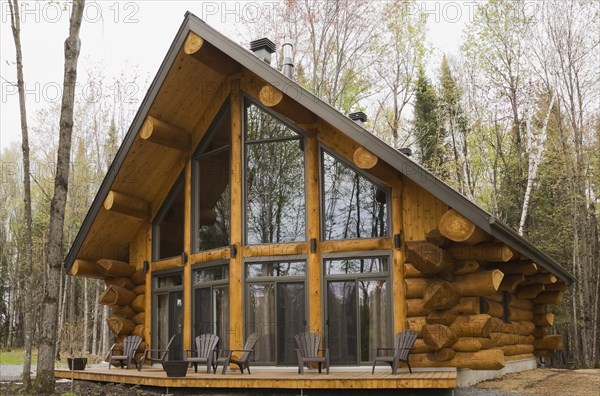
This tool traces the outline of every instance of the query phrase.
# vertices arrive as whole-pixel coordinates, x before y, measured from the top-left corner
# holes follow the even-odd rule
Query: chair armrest
[[[113,352],[112,351],[117,344],[115,343],[114,343],[109,350],[109,351]]]
[[[376,356],[381,356],[383,355],[379,352],[386,351],[393,351],[396,349],[392,348],[377,348],[376,351]]]

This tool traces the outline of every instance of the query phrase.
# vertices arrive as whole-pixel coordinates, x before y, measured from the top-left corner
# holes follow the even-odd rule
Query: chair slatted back
[[[215,334],[202,334],[196,337],[196,349],[197,357],[202,358],[208,358],[210,354],[214,351],[219,341],[219,337]]]
[[[396,335],[395,346],[396,350],[395,353],[400,359],[405,360],[407,359],[409,353],[415,342],[417,337],[417,333],[412,330],[406,330],[401,332]]]
[[[239,361],[247,361],[249,355],[251,350],[253,350],[254,347],[259,338],[258,334],[254,333],[248,337],[244,346],[244,351],[240,357]]]
[[[298,345],[300,351],[303,357],[317,357],[320,344],[321,340],[321,336],[315,333],[305,332],[305,333],[296,334],[295,338]]]
[[[142,340],[142,338],[138,336],[134,335],[131,335],[126,337],[123,342],[123,354],[126,356],[134,356],[136,351],[140,344]]]
[[[159,358],[161,361],[164,361],[169,352],[171,345],[178,334],[173,334],[170,339],[165,348],[162,352]]]

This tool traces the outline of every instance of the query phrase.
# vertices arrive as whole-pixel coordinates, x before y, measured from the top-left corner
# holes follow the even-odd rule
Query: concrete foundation
[[[457,370],[457,387],[467,387],[486,380],[499,378],[506,374],[530,370],[537,368],[537,359],[533,358],[525,359],[512,361],[508,361],[503,369],[499,370],[482,370],[460,369]]]

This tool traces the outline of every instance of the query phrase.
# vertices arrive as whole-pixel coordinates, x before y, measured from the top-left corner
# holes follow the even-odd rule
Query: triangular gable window
[[[389,228],[388,211],[388,191],[379,186],[362,174],[353,169],[324,150],[322,154],[323,178],[323,188],[324,240],[355,239],[364,238],[387,237]]]

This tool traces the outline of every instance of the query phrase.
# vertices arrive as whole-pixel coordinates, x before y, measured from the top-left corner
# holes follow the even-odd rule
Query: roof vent
[[[412,155],[412,150],[409,148],[399,148],[398,151],[408,157]]]
[[[276,51],[276,45],[272,41],[267,38],[262,38],[257,40],[250,42],[250,49],[256,56],[267,64],[271,64],[271,59],[272,59],[271,55]]]
[[[293,46],[290,41],[289,37],[285,37],[283,47],[282,45],[283,51],[283,67],[282,72],[287,78],[293,79],[293,75],[294,65],[292,57],[292,52]]]
[[[349,118],[361,126],[365,126],[364,125],[367,121],[367,115],[363,112],[356,112],[348,115]]]

